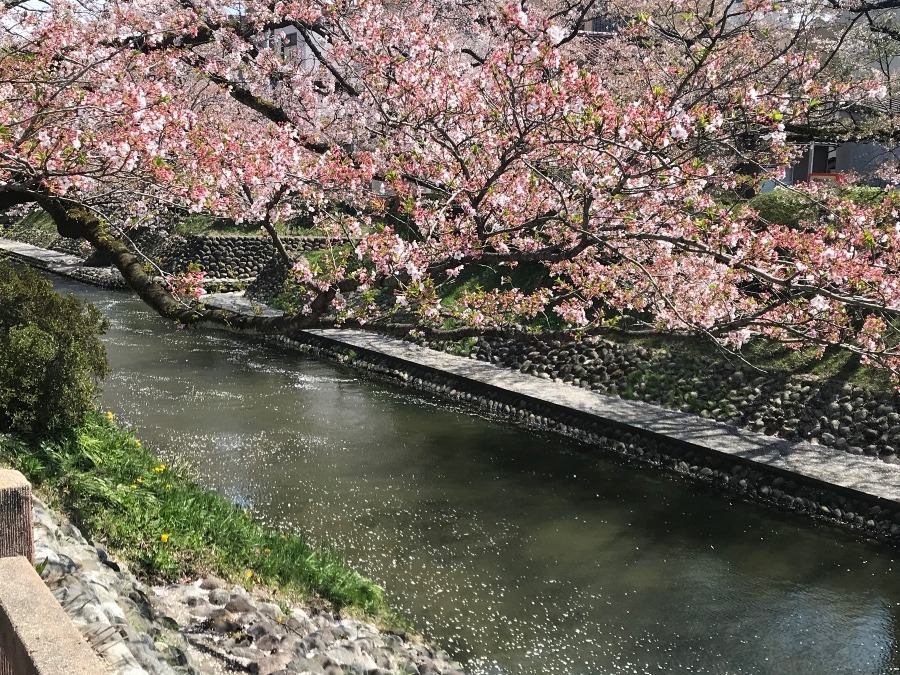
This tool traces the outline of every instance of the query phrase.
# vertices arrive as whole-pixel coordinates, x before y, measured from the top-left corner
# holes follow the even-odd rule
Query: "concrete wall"
[[[0,469],[0,558],[22,556],[33,563],[34,553],[31,496],[31,486],[22,474],[13,470]]]
[[[31,487],[22,474],[16,471],[0,469],[0,675],[100,675],[108,673],[108,669],[85,641],[35,570],[32,519]]]
[[[89,646],[36,572],[32,564],[25,557],[0,558],[0,675],[107,675],[109,670]]]
[[[848,173],[852,172],[865,174],[873,172],[886,162],[900,160],[900,148],[888,148],[877,144],[848,142],[837,145],[836,154],[836,163],[835,172],[840,173]]]

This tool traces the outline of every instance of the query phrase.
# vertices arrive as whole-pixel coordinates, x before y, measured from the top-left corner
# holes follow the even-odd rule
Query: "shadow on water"
[[[279,527],[300,527],[338,547],[361,571],[383,583],[394,603],[447,650],[466,660],[472,673],[685,673],[886,674],[900,672],[897,619],[900,607],[895,554],[786,515],[731,501],[704,488],[610,463],[576,446],[487,421],[461,410],[355,378],[351,372],[224,334],[180,331],[167,326],[129,297],[76,286],[114,317],[107,344],[114,372],[105,386],[104,400],[148,442],[194,465],[202,482],[251,508],[259,517]]]

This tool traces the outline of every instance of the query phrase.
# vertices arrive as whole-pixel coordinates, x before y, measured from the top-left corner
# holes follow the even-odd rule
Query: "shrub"
[[[815,221],[824,215],[823,207],[807,196],[785,188],[778,188],[770,192],[759,194],[749,201],[749,205],[758,212],[760,223],[765,224],[774,223],[792,227],[797,227],[801,221],[808,220]],[[882,188],[865,186],[840,187],[838,194],[843,198],[862,205],[872,205],[884,199],[886,193]]]
[[[0,431],[10,431],[27,435],[43,435],[73,428],[82,422],[88,412],[94,409],[98,382],[107,372],[106,354],[99,337],[106,330],[107,322],[93,306],[79,302],[74,296],[65,297],[55,292],[49,280],[31,269],[0,260]]]
[[[806,197],[790,190],[780,188],[766,193],[759,194],[750,201],[750,206],[758,212],[760,221],[764,224],[774,223],[792,227],[796,227],[801,220],[814,220],[818,214],[817,205]]]

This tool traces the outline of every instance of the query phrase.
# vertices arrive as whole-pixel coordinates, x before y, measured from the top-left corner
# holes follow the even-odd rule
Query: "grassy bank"
[[[128,561],[136,573],[151,580],[174,581],[213,573],[250,586],[260,584],[289,600],[323,600],[338,610],[374,618],[389,626],[402,626],[402,621],[387,608],[382,589],[347,566],[334,552],[313,546],[301,535],[280,533],[259,525],[244,511],[228,501],[195,485],[182,470],[164,465],[129,432],[117,428],[111,414],[92,413],[81,427],[67,435],[33,444],[11,437],[0,437],[0,459],[23,472],[33,484],[82,528],[86,535],[107,545],[109,549]]]

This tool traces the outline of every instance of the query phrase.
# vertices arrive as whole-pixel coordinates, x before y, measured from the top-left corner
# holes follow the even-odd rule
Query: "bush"
[[[95,406],[98,381],[106,375],[108,366],[104,349],[99,337],[106,330],[107,322],[94,307],[80,302],[72,296],[65,297],[55,292],[49,280],[27,267],[20,267],[0,260],[0,431],[10,431],[26,435],[45,435],[76,427]]]
[[[801,220],[815,220],[819,214],[817,206],[813,201],[801,194],[787,189],[778,188],[770,192],[759,194],[750,201],[749,205],[758,212],[761,224],[779,224],[796,228]]]
[[[783,188],[778,188],[770,192],[759,194],[749,201],[749,205],[758,212],[761,224],[779,224],[796,228],[803,220],[816,221],[825,215],[823,207],[802,193]],[[872,205],[881,202],[887,193],[881,188],[865,186],[850,186],[839,188],[839,196],[861,205]]]

